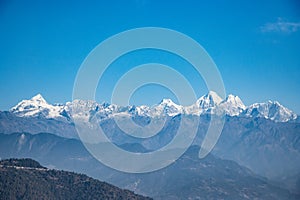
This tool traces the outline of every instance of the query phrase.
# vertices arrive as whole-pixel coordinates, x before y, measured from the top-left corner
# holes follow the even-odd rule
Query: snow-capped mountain
[[[185,114],[194,115],[199,115],[207,113],[212,114],[214,114],[214,111],[213,111],[216,107],[218,105],[224,100],[220,97],[218,95],[216,92],[210,91],[209,93],[201,97],[192,105],[184,108]]]
[[[129,106],[128,112],[133,115],[144,116],[149,116],[151,111],[150,107],[143,105],[141,106]]]
[[[214,107],[221,103],[223,100],[216,92],[210,91],[208,94],[201,97],[196,101],[196,103],[199,107],[200,108],[204,110],[206,110],[210,108]]]
[[[211,90],[208,94],[201,97],[196,101],[196,103],[191,106],[185,107],[184,109],[186,114],[192,114],[196,115],[207,114],[225,114],[231,116],[236,116],[241,114],[246,108],[246,107],[238,96],[235,96],[230,94],[227,98],[223,100],[222,98],[218,96],[218,94],[212,91]]]
[[[218,107],[218,109],[222,111],[226,114],[230,116],[237,116],[241,114],[246,108],[246,107],[239,97],[230,94],[226,99],[221,102],[220,103],[217,107]]]
[[[23,100],[15,106],[10,109],[10,111],[18,116],[23,117],[40,117],[51,118],[55,118],[64,117],[60,114],[63,112],[64,105],[54,105],[48,104],[41,94],[38,94],[32,98],[28,100]]]
[[[297,118],[297,115],[287,108],[283,106],[278,102],[277,101],[271,102],[273,101],[269,101],[265,103],[256,103],[249,106],[245,111],[245,116],[252,117],[263,117],[267,119],[273,120],[279,122],[286,122],[290,120],[293,120]]]
[[[171,99],[164,99],[159,103],[161,104],[155,105],[155,106],[151,108],[150,115],[151,116],[160,116],[164,115],[173,116],[184,113],[183,112],[183,106],[175,104]]]
[[[178,105],[169,99],[164,99],[158,104],[151,107],[145,106],[126,106],[124,107],[113,104],[104,103],[100,104],[94,101],[86,100],[76,100],[62,104],[51,105],[47,103],[45,99],[39,94],[28,100],[24,100],[9,110],[20,117],[36,117],[51,118],[71,121],[72,118],[80,119],[87,121],[94,117],[99,120],[102,120],[116,116],[126,116],[130,117],[135,116],[153,117],[168,116],[172,117],[180,114],[189,115],[216,114],[216,115],[225,114],[229,116],[257,117],[261,117],[278,122],[285,122],[296,119],[297,115],[277,102],[256,103],[249,106],[245,106],[239,97],[230,94],[223,100],[216,92],[210,91],[209,93],[201,97],[191,106],[186,106]]]

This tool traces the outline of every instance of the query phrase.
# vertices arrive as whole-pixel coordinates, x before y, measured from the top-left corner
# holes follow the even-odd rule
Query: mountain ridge
[[[71,121],[71,117],[77,117],[84,118],[85,116],[92,117],[91,115],[96,115],[101,120],[120,115],[134,116],[137,115],[148,117],[175,116],[180,114],[189,115],[195,115],[199,116],[205,114],[227,115],[231,116],[252,117],[261,117],[272,120],[276,122],[286,122],[294,120],[298,117],[293,111],[283,106],[277,101],[269,101],[262,103],[256,103],[246,106],[239,97],[230,94],[223,100],[216,92],[210,91],[209,93],[199,98],[194,104],[187,106],[178,105],[170,99],[163,99],[160,103],[150,107],[145,105],[137,106],[120,106],[113,104],[105,103],[97,103],[96,101],[88,100],[74,100],[71,102],[67,102],[64,104],[49,104],[40,93],[28,100],[23,100],[9,110],[11,112],[20,117],[33,117],[52,118],[62,120]]]

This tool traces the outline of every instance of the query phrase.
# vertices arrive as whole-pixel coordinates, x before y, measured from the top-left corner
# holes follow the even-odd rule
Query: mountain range
[[[230,95],[224,99],[220,98],[215,92],[211,92],[199,98],[193,105],[187,106],[177,105],[169,99],[164,99],[158,104],[151,107],[147,106],[123,106],[86,100],[76,100],[62,104],[49,104],[41,95],[37,95],[31,99],[22,101],[8,111],[0,111],[0,154],[0,158],[21,157],[30,157],[36,159],[44,165],[58,169],[63,169],[84,173],[124,188],[158,199],[173,199],[174,195],[183,198],[188,196],[194,199],[201,197],[205,199],[213,199],[229,193],[228,199],[248,199],[259,198],[268,199],[277,195],[282,190],[285,195],[278,199],[290,199],[289,192],[299,194],[300,190],[300,123],[297,115],[277,102],[256,103],[246,107],[238,96]],[[187,132],[197,126],[197,133],[191,148],[183,157],[167,168],[147,175],[126,175],[106,167],[93,158],[80,141],[74,123],[74,119],[88,123],[92,123],[96,120],[112,142],[121,148],[134,152],[148,152],[161,148],[170,142],[176,133],[182,117],[187,119],[183,130]],[[212,171],[205,171],[204,165],[195,156],[201,145],[213,115],[220,116],[225,116],[225,124],[218,142],[207,159],[214,162]],[[141,138],[131,137],[120,128],[114,119],[131,119],[142,127],[154,120],[166,120],[163,128],[155,135],[149,138]],[[247,177],[251,177],[253,188],[247,186],[249,193],[242,193],[234,198],[233,192],[237,186],[246,184],[246,179],[240,179],[243,175],[232,172],[240,168]],[[263,191],[256,193],[251,191],[260,191],[260,187],[265,189],[272,196],[263,196]],[[156,178],[166,176],[160,183],[150,181]],[[228,169],[224,166],[227,161],[234,162]],[[218,192],[204,193],[200,191],[213,191],[213,188],[218,188]],[[177,181],[171,177],[178,177],[178,184],[171,184]],[[189,180],[195,177],[193,184],[189,184]],[[210,185],[215,187],[204,187],[203,184]],[[220,183],[219,187],[213,184],[217,182]],[[226,186],[231,184],[230,180],[233,181],[231,187]],[[226,177],[226,170],[230,172]],[[200,181],[206,177],[207,181]],[[265,185],[261,185],[261,181],[265,182]],[[188,160],[193,160],[192,165]],[[201,174],[201,170],[207,174]],[[177,176],[182,172],[182,176]]]
[[[52,105],[47,103],[45,99],[39,94],[28,100],[23,100],[15,106],[10,109],[10,112],[20,117],[38,117],[69,121],[73,118],[87,118],[89,119],[94,116],[102,120],[120,115],[134,116],[135,115],[147,117],[174,116],[181,114],[186,115],[195,115],[214,114],[218,115],[225,114],[229,116],[252,117],[260,117],[272,120],[276,122],[286,122],[297,119],[297,115],[287,108],[283,106],[277,101],[270,101],[263,103],[256,103],[246,107],[238,96],[230,95],[225,99],[220,98],[217,93],[210,91],[209,93],[199,98],[193,105],[187,106],[178,105],[169,99],[164,99],[158,104],[151,107],[143,105],[144,106],[120,106],[113,104],[104,103],[100,104],[94,101],[86,100],[76,100],[62,104],[56,104]]]

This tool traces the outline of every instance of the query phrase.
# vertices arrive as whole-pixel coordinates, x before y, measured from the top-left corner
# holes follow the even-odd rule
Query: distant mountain
[[[283,106],[278,102],[277,101],[271,102],[273,101],[269,101],[265,103],[256,103],[250,106],[246,109],[245,110],[245,116],[254,117],[264,117],[264,118],[279,122],[286,122],[297,118],[297,115],[295,114],[291,111]]]
[[[62,104],[52,105],[47,103],[45,99],[39,94],[28,100],[23,100],[11,109],[10,112],[20,117],[39,117],[49,119],[55,119],[68,122],[72,122],[71,118],[78,118],[87,121],[94,117],[100,120],[107,119],[119,115],[132,117],[136,115],[149,117],[174,116],[179,114],[190,115],[217,114],[215,115],[225,114],[229,116],[254,117],[260,117],[272,120],[278,122],[285,122],[297,119],[297,115],[277,102],[257,103],[246,107],[238,96],[230,95],[224,100],[211,90],[208,94],[201,97],[192,106],[185,106],[177,105],[169,99],[163,99],[159,104],[152,107],[144,106],[126,106],[124,107],[112,104],[105,103],[99,104],[93,101],[76,100]]]
[[[126,200],[130,199],[137,200],[145,200],[149,198],[134,194],[133,192],[127,190],[123,190],[114,186],[91,178],[85,175],[66,171],[50,170],[41,166],[38,162],[30,159],[11,159],[0,161],[0,199],[5,199],[9,200],[16,199],[60,199],[64,200],[69,199],[80,199],[84,200],[89,199]]]
[[[183,113],[184,107],[176,104],[171,100],[169,99],[163,99],[159,104],[150,109],[149,116],[149,117],[158,116],[163,116],[165,115],[170,116],[174,116]]]
[[[218,107],[220,110],[224,110],[227,115],[232,116],[237,116],[242,115],[243,111],[247,108],[246,107],[242,101],[238,96],[231,95],[227,95],[229,96],[219,104]]]
[[[199,107],[203,109],[207,109],[215,106],[219,104],[223,101],[221,97],[219,97],[217,93],[212,91],[209,92],[209,93],[199,98],[196,103],[200,106]]]
[[[0,156],[6,155],[9,157],[30,157],[41,161],[44,165],[62,169],[70,170],[88,174],[96,178],[101,178],[105,177],[105,181],[109,182],[119,187],[128,189],[144,195],[153,197],[155,199],[257,199],[297,199],[298,196],[292,194],[286,190],[275,186],[271,184],[267,180],[256,175],[248,169],[240,166],[236,162],[221,159],[211,155],[201,160],[198,157],[199,147],[195,146],[190,147],[186,153],[178,160],[173,164],[161,170],[155,172],[142,174],[129,174],[116,171],[105,166],[93,159],[78,140],[72,139],[67,139],[49,134],[40,134],[34,135],[22,133],[8,135],[4,135],[0,136],[1,146]],[[141,145],[125,145],[124,148],[128,148],[132,151],[141,149]],[[32,166],[32,164],[26,166]]]
[[[193,105],[189,106],[188,106],[183,110],[185,110],[185,114],[192,115],[199,115],[207,113],[212,114],[212,110],[223,101],[221,97],[218,96],[218,94],[212,91],[209,92],[209,93],[199,98]]]
[[[38,94],[32,98],[28,100],[23,100],[20,102],[15,106],[10,109],[11,112],[17,114],[17,116],[26,117],[34,117],[55,118],[60,118],[64,119],[63,116],[64,106],[62,105],[54,105],[48,104],[41,94]]]

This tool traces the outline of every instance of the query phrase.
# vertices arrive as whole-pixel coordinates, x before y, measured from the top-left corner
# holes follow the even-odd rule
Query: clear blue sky
[[[148,0],[108,1],[86,1],[82,4],[75,1],[25,1],[3,0],[0,3],[0,94],[0,110],[7,110],[21,100],[30,98],[40,92],[50,103],[70,101],[72,97],[72,90],[77,71],[87,54],[99,43],[109,37],[122,31],[134,28],[151,26],[168,28],[176,30],[188,35],[200,43],[207,51],[214,60],[220,70],[227,92],[240,96],[246,105],[256,102],[263,102],[269,99],[278,101],[300,115],[300,4],[295,0],[245,1],[206,1],[197,0],[175,1]],[[198,97],[207,92],[202,80],[194,76],[186,63],[163,52],[150,51],[124,59],[120,58],[106,75],[107,85],[97,92],[97,101],[109,101],[108,94],[113,87],[113,83],[131,63],[132,58],[141,62],[154,61],[161,62],[172,65],[186,75],[196,89]],[[173,97],[170,92],[157,86],[147,86],[137,91],[132,98],[132,104],[157,104],[160,98]]]

